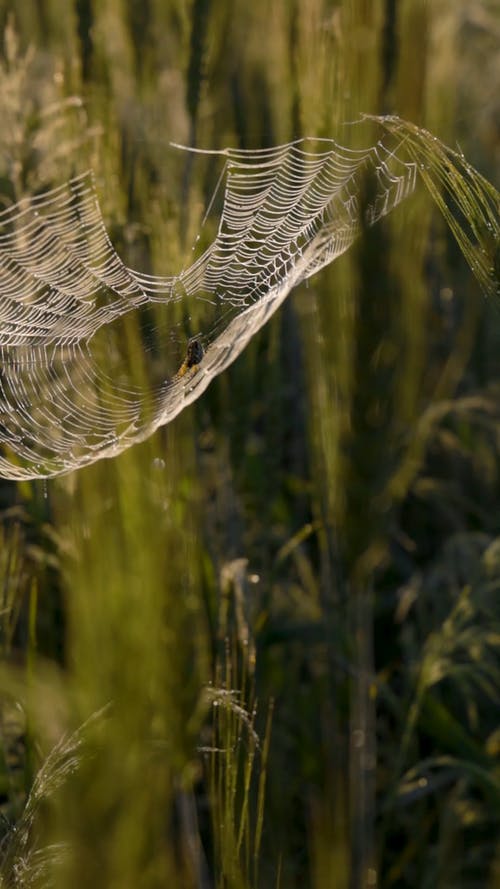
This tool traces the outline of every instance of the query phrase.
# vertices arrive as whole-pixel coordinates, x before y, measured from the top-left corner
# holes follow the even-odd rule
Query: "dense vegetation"
[[[0,483],[1,803],[1,886],[225,888],[467,889],[500,886],[500,484],[499,319],[494,300],[485,300],[441,217],[423,188],[346,255],[299,290],[201,399],[148,441],[120,456],[49,483]],[[4,205],[93,166],[112,242],[130,267],[167,275],[183,267],[219,172],[169,148],[169,140],[207,147],[273,145],[303,135],[333,136],[345,145],[375,137],[375,123],[361,131],[341,124],[362,114],[398,113],[458,148],[492,183],[499,180],[500,21],[497,0],[375,0],[217,0],[2,0],[0,199]],[[491,256],[499,256],[496,230]]]

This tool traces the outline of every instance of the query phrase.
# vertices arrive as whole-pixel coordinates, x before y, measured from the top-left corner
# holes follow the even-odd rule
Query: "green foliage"
[[[357,887],[496,887],[500,868],[499,701],[500,690],[498,316],[477,292],[473,274],[493,300],[498,286],[498,192],[494,190],[498,72],[493,2],[373,3],[321,0],[223,2],[47,0],[0,5],[4,33],[0,77],[0,190],[4,204],[93,166],[114,242],[130,266],[165,274],[183,267],[220,171],[167,148],[169,140],[214,148],[227,144],[259,147],[305,134],[334,137],[347,146],[374,141],[381,125],[397,133],[428,187],[378,227],[364,231],[356,247],[294,296],[196,405],[141,446],[45,486],[1,484],[0,568],[1,610],[0,732],[1,886],[157,887],[235,889]],[[144,333],[131,323],[125,353]],[[424,126],[452,145],[460,137],[459,151],[449,151]],[[464,158],[480,159],[481,177]],[[146,358],[133,373],[152,373]],[[363,125],[344,126],[366,114]]]

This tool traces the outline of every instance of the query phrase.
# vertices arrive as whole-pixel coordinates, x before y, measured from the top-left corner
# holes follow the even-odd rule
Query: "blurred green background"
[[[500,385],[500,319],[494,301],[485,299],[428,195],[421,189],[344,256],[298,291],[197,403],[146,442],[117,457],[50,482],[0,482],[1,696],[0,728],[1,886],[10,887],[245,889],[492,888],[500,886]],[[220,170],[169,148],[170,141],[208,148],[270,146],[305,135],[332,137],[349,146],[360,131],[342,124],[367,113],[397,113],[457,148],[495,185],[500,167],[500,13],[498,0],[252,0],[0,0],[0,201],[3,206],[93,166],[106,224],[118,253],[130,267],[157,274],[175,274],[186,261]]]

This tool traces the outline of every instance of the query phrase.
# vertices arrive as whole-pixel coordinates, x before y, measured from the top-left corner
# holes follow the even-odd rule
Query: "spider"
[[[188,341],[186,355],[179,369],[172,379],[176,381],[180,380],[188,371],[195,371],[203,358],[204,350],[200,340],[195,336]]]

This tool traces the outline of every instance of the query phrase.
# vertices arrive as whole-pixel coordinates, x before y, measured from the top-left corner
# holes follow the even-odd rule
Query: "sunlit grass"
[[[198,404],[143,446],[42,487],[2,485],[0,560],[2,673],[0,802],[3,816],[0,874],[4,886],[174,887],[178,889],[251,889],[378,885],[385,887],[494,887],[498,874],[498,776],[499,616],[498,603],[498,392],[490,385],[494,351],[481,348],[496,324],[481,335],[481,298],[422,194],[299,292]],[[443,33],[461,33],[459,4],[402,3],[393,22],[385,17],[390,4],[277,3],[232,4],[79,4],[54,0],[51,4],[19,4],[4,37],[0,100],[4,121],[0,145],[3,202],[59,182],[93,163],[106,219],[128,264],[165,275],[181,267],[194,241],[213,185],[213,169],[199,173],[167,145],[170,139],[216,148],[224,144],[262,146],[304,134],[333,136],[347,145],[363,132],[341,122],[396,111],[408,120],[382,120],[401,137],[481,284],[494,298],[498,277],[498,194],[487,180],[496,174],[491,108],[481,108],[482,179],[467,166],[477,131],[460,119],[460,149],[452,153],[417,124],[454,139],[455,72],[468,71],[467,96],[484,95],[483,77],[472,82],[466,42],[462,60]],[[492,4],[474,3],[466,34],[488,47]],[[141,339],[132,323],[125,349]]]

